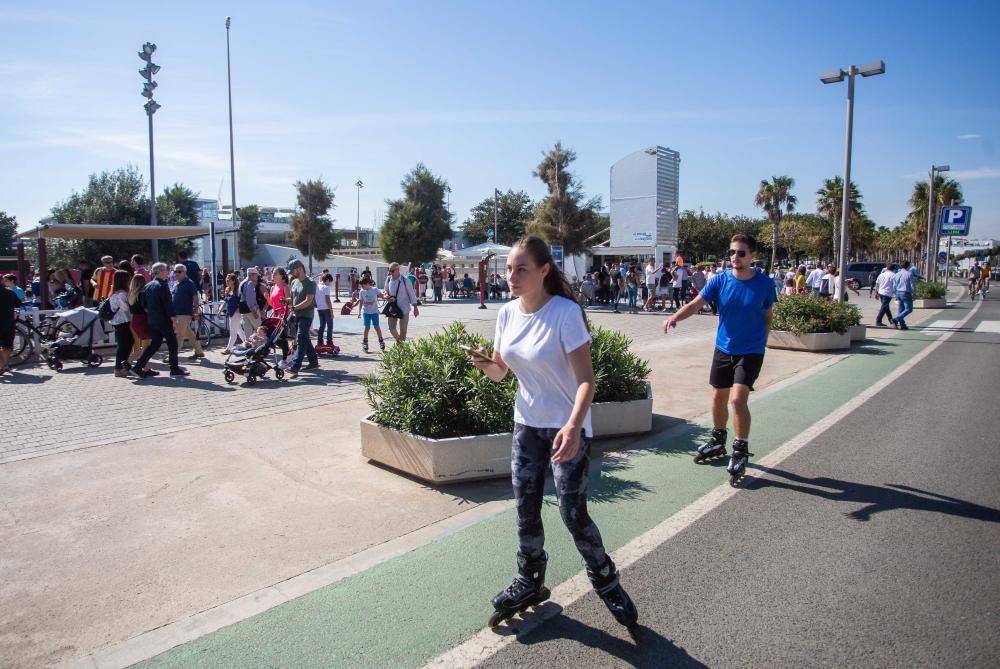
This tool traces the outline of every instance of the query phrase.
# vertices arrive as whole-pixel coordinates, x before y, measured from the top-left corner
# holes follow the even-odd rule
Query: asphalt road
[[[982,320],[1000,322],[1000,299],[985,302],[964,328],[872,399],[769,472],[757,468],[745,489],[626,570],[622,579],[639,606],[642,628],[637,646],[592,593],[480,665],[488,667],[1000,667],[1000,458],[997,451],[1000,440],[1000,333],[973,332]],[[917,327],[899,336],[926,337]],[[725,479],[724,462],[718,464],[720,481]]]

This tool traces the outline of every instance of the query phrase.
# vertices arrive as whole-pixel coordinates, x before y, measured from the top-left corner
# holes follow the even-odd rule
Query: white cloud
[[[957,140],[970,140],[979,139],[983,136],[979,134],[964,134],[957,136]]]

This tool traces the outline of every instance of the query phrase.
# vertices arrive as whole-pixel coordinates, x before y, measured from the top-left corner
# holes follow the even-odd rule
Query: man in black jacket
[[[153,279],[143,289],[142,297],[147,314],[148,326],[151,336],[151,342],[134,365],[133,370],[138,377],[145,378],[153,375],[144,371],[149,360],[156,352],[165,339],[167,344],[170,370],[171,376],[186,376],[190,373],[178,365],[178,344],[175,332],[175,315],[172,304],[172,298],[168,283],[168,269],[166,264],[158,262],[152,266]]]

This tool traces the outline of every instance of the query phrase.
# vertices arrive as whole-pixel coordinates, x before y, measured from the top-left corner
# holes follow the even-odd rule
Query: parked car
[[[885,267],[886,263],[872,262],[849,262],[846,266],[845,276],[846,280],[855,290],[869,286],[869,276],[872,271],[879,272]]]

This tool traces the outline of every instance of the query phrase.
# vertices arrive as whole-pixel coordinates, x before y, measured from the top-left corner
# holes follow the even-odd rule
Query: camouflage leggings
[[[551,462],[552,444],[558,430],[550,428],[535,428],[515,423],[512,453],[512,478],[516,504],[519,555],[530,560],[542,557],[544,544],[544,531],[541,516],[546,471]],[[587,512],[587,490],[591,440],[584,435],[579,451],[572,461],[551,465],[562,518],[573,537],[576,546],[587,565],[593,568],[601,568],[605,562],[606,554],[599,530]]]

